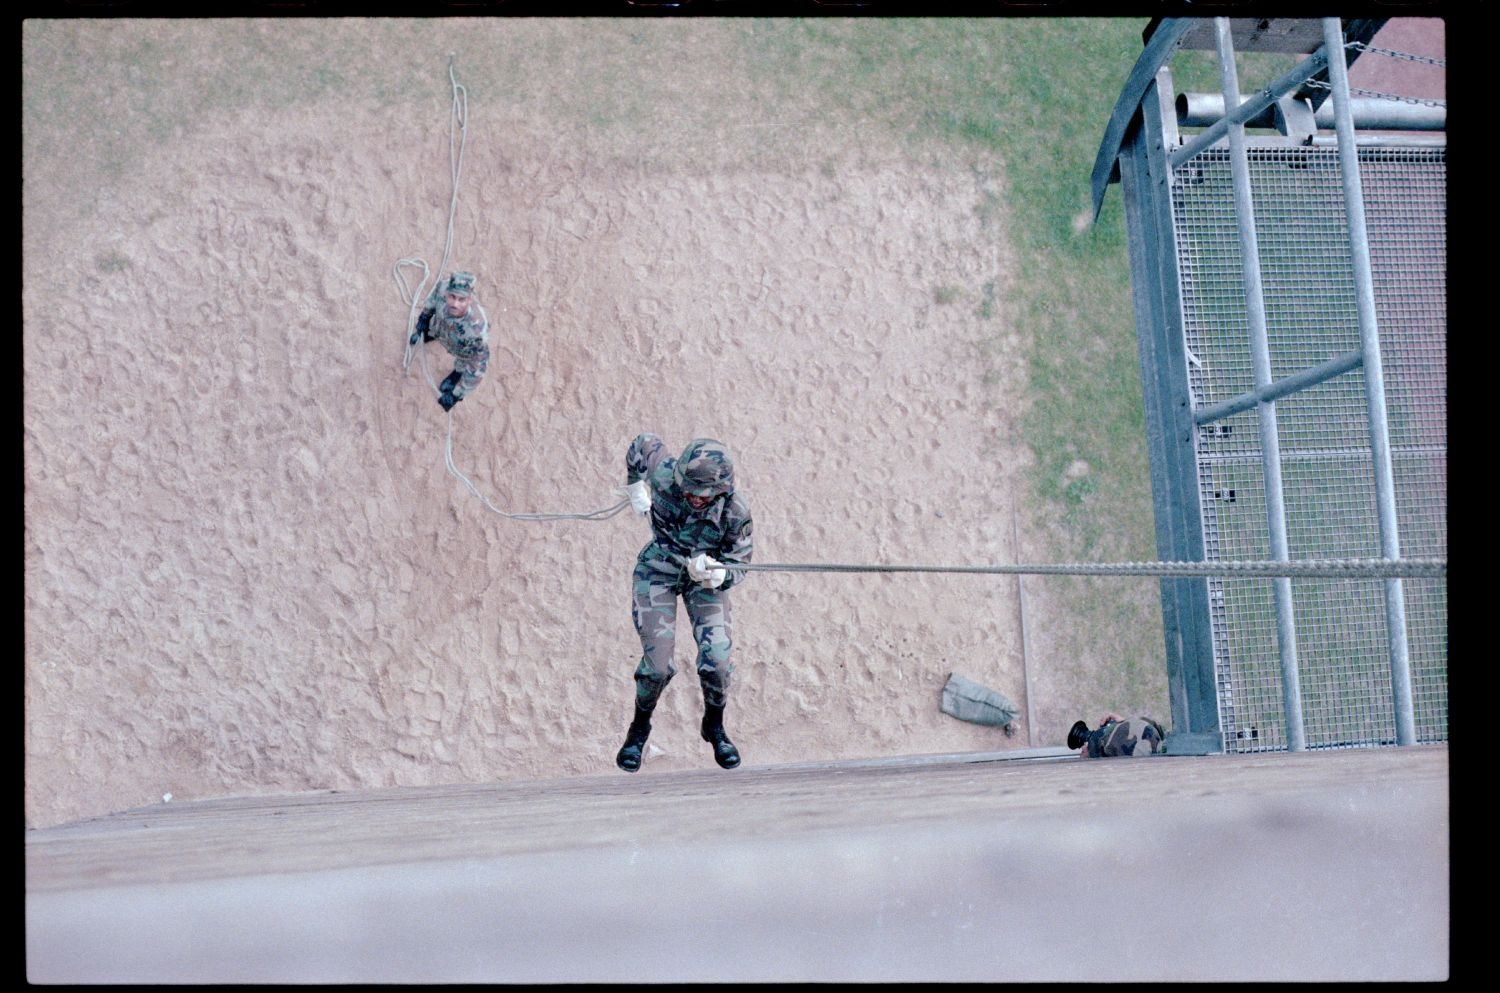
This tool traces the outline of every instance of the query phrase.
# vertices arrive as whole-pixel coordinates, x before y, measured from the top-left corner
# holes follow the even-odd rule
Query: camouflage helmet
[[[453,271],[445,288],[445,293],[450,293],[460,297],[468,297],[472,294],[475,281],[475,274],[465,271]]]
[[[702,497],[715,497],[734,492],[734,475],[732,459],[726,447],[722,443],[712,439],[701,438],[691,441],[674,465],[674,481],[678,489],[687,494]]]
[[[1078,720],[1071,726],[1067,739],[1067,747],[1070,749],[1077,749],[1083,746],[1087,740],[1089,730],[1086,723],[1082,720]]]

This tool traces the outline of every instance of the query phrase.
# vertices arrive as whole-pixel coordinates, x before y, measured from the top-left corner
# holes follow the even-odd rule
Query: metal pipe
[[[1360,147],[1398,149],[1402,150],[1422,148],[1446,148],[1446,138],[1416,138],[1404,136],[1356,135],[1356,145]],[[1314,135],[1309,143],[1314,147],[1335,147],[1339,144],[1336,136]]]
[[[1356,128],[1372,130],[1412,131],[1446,131],[1446,108],[1379,98],[1355,98],[1350,100],[1351,112]],[[1204,93],[1183,93],[1177,95],[1175,102],[1177,124],[1181,127],[1210,127],[1225,116],[1224,94]],[[1273,129],[1277,127],[1274,101],[1257,114],[1243,122],[1245,127]],[[1329,131],[1335,129],[1335,111],[1330,103],[1325,102],[1313,112],[1313,119],[1318,128]],[[1253,100],[1255,95],[1241,94],[1241,104]]]
[[[1023,680],[1026,698],[1026,713],[1028,746],[1035,747],[1037,729],[1036,720],[1034,687],[1029,666],[1030,655],[1024,576],[1017,575],[1017,589],[1023,675]],[[1016,506],[1013,498],[1012,503],[1012,525],[1014,554],[1019,555],[1019,535]]]
[[[1323,18],[1324,50],[1339,54],[1330,60],[1330,78],[1338,138],[1338,150],[1350,240],[1364,370],[1382,556],[1388,559],[1400,559],[1399,532],[1390,448],[1383,371],[1360,171],[1350,103],[1342,24],[1338,17]],[[1416,740],[1402,579],[1385,579],[1386,612],[1397,745],[1415,745]]]
[[[1226,402],[1194,412],[1194,423],[1200,425],[1210,423],[1254,407],[1261,403],[1272,402],[1282,397],[1319,384],[1360,366],[1363,361],[1362,352],[1356,350],[1278,381],[1265,388],[1258,388]]]
[[[1263,288],[1250,175],[1242,124],[1233,120],[1227,127],[1253,365],[1257,391],[1265,391],[1273,386]],[[1306,749],[1291,581],[1287,576],[1273,579],[1288,751],[1301,751]],[[1257,404],[1261,439],[1266,514],[1272,560],[1289,561],[1277,423],[1274,400]],[[1220,78],[1226,104],[1240,97],[1229,18],[1217,17],[1214,23]]]
[[[1324,51],[1314,53],[1253,97],[1178,149],[1170,157],[1169,164],[1175,170],[1205,149],[1213,145],[1229,131],[1232,125],[1241,124],[1271,107],[1284,95],[1314,76],[1325,67],[1327,61]],[[1238,84],[1225,95],[1238,95]]]

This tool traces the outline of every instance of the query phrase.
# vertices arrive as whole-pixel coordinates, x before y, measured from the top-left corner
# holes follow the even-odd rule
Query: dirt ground
[[[629,439],[650,429],[678,448],[697,435],[728,441],[757,523],[757,560],[968,564],[1047,561],[1024,497],[1025,332],[1003,305],[1018,268],[1009,242],[1005,164],[991,157],[919,158],[853,127],[812,134],[799,156],[762,154],[781,123],[737,103],[733,59],[711,63],[724,83],[681,92],[659,135],[625,136],[525,115],[499,93],[472,96],[450,267],[472,268],[493,323],[491,375],[447,420],[428,385],[448,370],[436,345],[404,369],[405,308],[392,273],[398,259],[442,260],[451,189],[448,59],[392,22],[324,21],[315,37],[291,20],[77,20],[24,22],[23,222],[26,824],[34,828],[175,798],[528,780],[609,773],[629,712],[638,642],[627,609],[631,563],[648,534],[638,519],[538,524],[501,519],[445,468],[445,453],[492,505],[508,511],[589,511],[613,504]],[[1042,582],[971,576],[788,575],[756,574],[734,600],[736,669],[729,723],[751,766],[1056,745],[1079,715],[1101,708],[1166,710],[1164,677],[1133,699],[1099,699],[1116,658],[1079,645],[1077,625]],[[449,21],[459,73],[502,50],[556,53],[559,78],[580,79],[605,21]],[[342,100],[331,69],[304,81],[321,99],[291,99],[253,75],[285,53],[357,44],[405,96],[387,102]],[[652,771],[701,770],[711,760],[696,733],[698,690],[683,646],[679,676],[665,696],[647,762]],[[941,714],[938,695],[952,671],[1003,692],[1023,707],[1016,738]],[[661,49],[701,76],[726,27],[700,21],[638,29],[680,33]],[[693,114],[728,105],[700,169],[667,168],[671,142],[693,142]],[[992,327],[977,326],[968,295],[988,285],[1000,310]],[[1126,624],[1147,642],[1154,594],[1146,582]],[[194,87],[224,93],[224,113],[185,115]]]

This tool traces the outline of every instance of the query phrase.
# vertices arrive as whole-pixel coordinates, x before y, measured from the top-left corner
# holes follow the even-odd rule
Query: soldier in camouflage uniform
[[[673,661],[677,597],[681,597],[692,624],[697,653],[696,669],[706,705],[700,735],[713,746],[716,762],[725,769],[737,767],[741,756],[724,731],[723,716],[730,682],[731,618],[729,591],[743,581],[747,571],[734,566],[752,561],[752,521],[748,505],[735,489],[732,459],[724,445],[711,439],[692,440],[679,458],[671,458],[659,436],[645,432],[634,439],[626,454],[627,491],[637,512],[649,515],[654,537],[640,552],[633,575],[633,620],[644,650],[634,676],[636,686],[635,715],[616,762],[624,771],[638,771],[654,706],[676,671]]]
[[[1148,716],[1126,719],[1109,713],[1101,720],[1100,727],[1091,731],[1083,720],[1075,722],[1068,735],[1067,744],[1070,749],[1081,749],[1080,756],[1086,758],[1107,757],[1145,757],[1163,751],[1165,733],[1161,724]]]
[[[478,386],[487,369],[489,357],[487,316],[473,293],[475,276],[467,271],[454,271],[447,282],[436,284],[425,302],[409,344],[438,340],[454,358],[453,371],[441,382],[438,402],[447,410]]]

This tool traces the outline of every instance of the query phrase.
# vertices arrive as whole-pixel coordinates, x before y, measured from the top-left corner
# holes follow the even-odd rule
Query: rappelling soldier
[[[489,357],[487,316],[474,294],[475,275],[466,271],[453,271],[446,283],[436,284],[425,302],[409,341],[411,345],[437,339],[454,358],[453,369],[440,385],[438,401],[447,410],[477,388],[487,369]]]
[[[616,763],[630,773],[639,770],[655,706],[676,671],[673,661],[677,600],[680,596],[692,625],[698,674],[705,706],[700,732],[703,739],[713,746],[715,761],[726,770],[740,765],[740,754],[725,732],[723,721],[730,681],[731,622],[730,590],[742,582],[752,555],[752,521],[748,504],[736,490],[731,455],[721,442],[702,438],[692,441],[678,458],[670,458],[660,437],[646,432],[634,438],[626,454],[626,490],[637,513],[648,514],[654,538],[640,551],[633,575],[633,620],[643,648],[635,673],[635,713]]]

